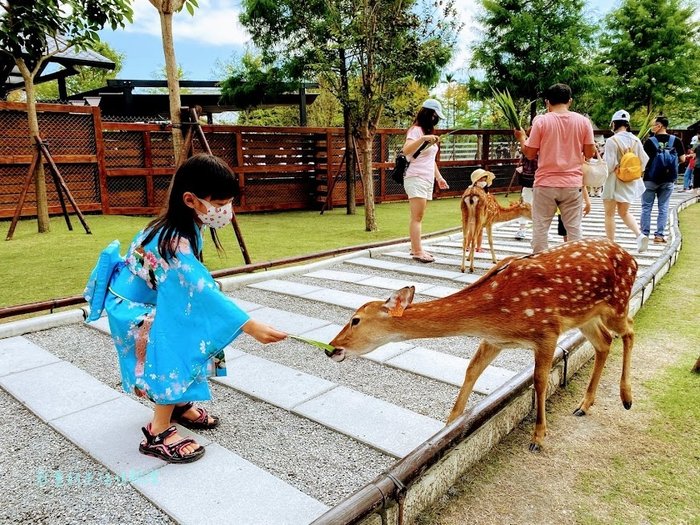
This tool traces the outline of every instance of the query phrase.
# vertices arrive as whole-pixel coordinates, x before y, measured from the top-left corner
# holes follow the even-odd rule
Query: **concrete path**
[[[430,339],[389,344],[357,360],[334,363],[315,348],[293,340],[263,347],[248,337],[240,337],[226,350],[229,376],[213,380],[214,399],[209,409],[227,419],[220,429],[193,435],[207,450],[204,460],[188,465],[169,465],[139,454],[140,428],[149,420],[149,406],[121,391],[108,326],[104,317],[87,328],[77,318],[64,315],[55,324],[52,316],[0,325],[0,387],[36,417],[36,424],[65,437],[64,447],[74,448],[114,475],[130,474],[126,484],[143,507],[178,523],[307,524],[435,434],[442,427],[478,341],[467,338]],[[476,254],[476,273],[461,273],[461,235],[455,234],[431,242],[429,248],[437,260],[429,266],[412,260],[405,245],[365,252],[322,266],[315,264],[260,275],[260,280],[222,279],[223,288],[253,317],[292,333],[328,343],[358,307],[370,300],[386,299],[393,290],[410,285],[416,286],[417,302],[444,297],[479,278],[492,265],[489,251]],[[470,405],[485,397],[533,362],[530,351],[504,351],[478,380]],[[494,240],[498,257],[530,253],[529,241],[515,241],[516,221],[495,228]],[[650,243],[648,253],[637,255],[634,236],[618,221],[617,241],[637,258],[642,276],[667,247]],[[601,199],[593,198],[593,211],[584,221],[584,236],[604,236]],[[34,472],[17,472],[19,463],[9,460],[8,473],[20,487],[33,491]],[[50,459],[54,473],[72,468],[57,457]],[[561,243],[553,223],[550,244]],[[672,206],[687,198],[683,193],[674,193]]]

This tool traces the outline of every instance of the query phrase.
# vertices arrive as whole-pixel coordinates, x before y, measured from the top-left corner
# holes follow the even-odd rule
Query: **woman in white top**
[[[411,241],[411,254],[415,260],[426,263],[434,262],[434,257],[422,248],[421,237],[422,221],[428,200],[432,200],[433,188],[436,179],[440,189],[449,189],[448,184],[440,173],[435,160],[438,150],[439,137],[434,134],[434,128],[440,119],[445,119],[440,103],[433,99],[428,99],[423,104],[407,133],[407,137],[402,149],[410,163],[407,169],[404,180],[404,188],[409,198],[410,208],[410,214],[409,233]],[[417,157],[413,159],[413,154],[419,150],[424,143],[428,143],[420,152]]]
[[[615,211],[625,224],[635,235],[637,239],[637,246],[640,253],[646,251],[649,239],[641,233],[637,222],[629,211],[631,203],[638,201],[646,189],[642,178],[627,182],[620,181],[615,174],[615,170],[618,166],[624,153],[629,149],[640,158],[643,170],[648,161],[648,157],[640,140],[630,132],[630,114],[623,109],[615,113],[611,120],[611,128],[614,132],[613,136],[606,140],[604,158],[607,164],[609,175],[603,188],[602,198],[604,203],[606,236],[613,242],[615,235]]]

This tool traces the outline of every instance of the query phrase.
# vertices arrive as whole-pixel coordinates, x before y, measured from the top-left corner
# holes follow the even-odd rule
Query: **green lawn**
[[[8,220],[0,224],[0,258],[2,262],[0,285],[0,307],[70,296],[82,293],[85,282],[100,250],[115,238],[121,240],[124,251],[136,232],[149,222],[149,217],[135,217],[90,215],[86,218],[93,235],[86,235],[77,217],[71,216],[74,230],[69,232],[62,216],[52,217],[50,234],[37,234],[35,220],[20,221],[12,241],[4,241],[10,224]],[[241,214],[237,218],[252,261],[261,262],[336,248],[408,237],[408,202],[380,204],[376,207],[379,232],[364,232],[364,208],[358,208],[356,215],[348,216],[343,208],[337,208],[322,215],[317,211],[312,211]],[[461,218],[458,199],[430,201],[424,220],[423,234],[460,226]],[[206,243],[204,254],[205,262],[210,270],[240,266],[243,261],[232,229],[225,229],[221,236],[227,254],[220,258],[210,242]],[[511,200],[517,199],[517,194],[511,194]]]

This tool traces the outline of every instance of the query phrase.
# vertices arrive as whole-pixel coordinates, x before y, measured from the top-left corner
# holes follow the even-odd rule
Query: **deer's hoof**
[[[542,448],[540,444],[534,442],[529,445],[529,451],[534,453],[538,453],[542,451]]]
[[[583,409],[579,407],[572,414],[578,417],[581,417],[586,415],[586,413]]]
[[[632,405],[632,402],[630,401],[624,401],[623,403],[623,407],[627,410],[631,409]]]

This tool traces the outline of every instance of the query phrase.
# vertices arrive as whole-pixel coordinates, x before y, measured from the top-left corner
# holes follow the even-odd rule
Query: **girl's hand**
[[[449,189],[449,186],[447,182],[444,178],[440,177],[441,178],[437,178],[437,182],[438,186],[441,190]]]
[[[242,327],[243,331],[254,338],[261,343],[266,344],[280,341],[286,338],[287,334],[278,330],[271,326],[253,319],[249,319]]]
[[[421,138],[424,142],[428,142],[430,146],[439,142],[439,136],[435,135],[425,135]]]

